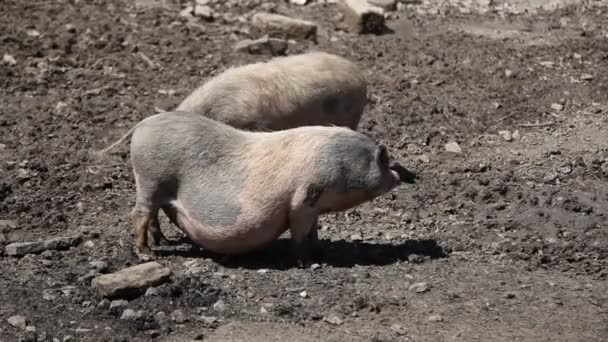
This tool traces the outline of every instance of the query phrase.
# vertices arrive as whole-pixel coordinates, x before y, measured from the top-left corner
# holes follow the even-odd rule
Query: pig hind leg
[[[307,267],[311,260],[310,239],[311,236],[316,236],[317,234],[315,229],[317,220],[317,215],[309,210],[301,209],[290,214],[290,232],[292,241],[294,245],[297,265],[302,268]]]
[[[159,205],[155,200],[158,196],[158,186],[153,182],[148,182],[142,179],[135,172],[135,178],[137,193],[136,203],[132,210],[130,215],[134,229],[134,247],[136,255],[147,255],[151,253],[148,243],[148,232],[152,235],[153,242],[157,245],[163,243],[166,239],[160,230],[160,226],[158,218]]]

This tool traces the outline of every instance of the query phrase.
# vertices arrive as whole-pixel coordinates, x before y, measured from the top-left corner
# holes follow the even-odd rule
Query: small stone
[[[36,333],[37,330],[35,326],[27,326],[25,329],[26,332]]]
[[[184,9],[179,12],[179,15],[182,17],[191,17],[193,16],[194,8],[193,6],[189,5],[184,8]]]
[[[423,154],[419,156],[418,157],[417,159],[424,163],[429,163],[430,161],[430,157],[428,156],[429,155]]]
[[[156,262],[150,262],[126,268],[117,272],[99,276],[93,279],[92,286],[101,296],[109,297],[130,296],[143,293],[148,287],[152,287],[160,285],[168,280],[172,273],[170,269]]]
[[[12,55],[8,54],[5,53],[3,56],[3,62],[10,65],[14,65],[18,63],[17,62],[15,58]]]
[[[52,289],[45,289],[47,290],[43,290],[42,296],[44,300],[49,301],[53,301],[58,298],[58,296],[57,291],[56,291]]]
[[[108,309],[111,304],[111,302],[107,299],[102,299],[97,305],[98,308],[103,309]]]
[[[204,5],[198,5],[198,4],[194,6],[193,12],[194,16],[197,16],[207,20],[213,19],[213,12],[211,8],[211,7]]]
[[[462,153],[462,149],[461,148],[457,142],[450,142],[446,144],[445,145],[445,149],[447,152],[456,153]]]
[[[258,272],[256,273],[265,274],[270,270],[266,269],[260,269],[256,271]]]
[[[259,12],[252,16],[251,21],[253,28],[257,31],[258,35],[268,35],[269,37],[285,39],[310,39],[316,42],[317,28],[317,24],[313,22],[305,20],[292,18],[278,14],[263,12]]]
[[[317,263],[313,263],[310,267],[311,270],[314,271],[321,268],[321,265]]]
[[[550,171],[543,177],[543,182],[548,184],[551,183],[555,182],[558,178],[558,175],[554,170]]]
[[[357,234],[359,233],[355,234],[352,234],[350,237],[351,240],[354,241],[361,241],[363,239],[361,234]]]
[[[564,109],[564,106],[562,104],[556,103],[552,103],[551,105],[551,109],[558,111],[560,111]]]
[[[199,321],[202,322],[208,325],[210,325],[216,322],[217,322],[217,318],[212,316],[207,316],[201,315],[196,318],[198,322]]]
[[[505,141],[510,142],[513,140],[513,137],[510,131],[506,130],[502,130],[497,133],[505,140]]]
[[[428,320],[432,322],[442,322],[443,320],[442,316],[440,315],[433,315],[429,316]]]
[[[136,311],[132,309],[128,309],[124,310],[120,318],[123,320],[135,320],[140,318],[144,316],[144,312],[145,311],[141,310]]]
[[[105,261],[97,260],[99,261],[91,261],[89,264],[92,268],[100,272],[104,272],[107,271],[109,266],[107,262]]]
[[[585,81],[589,81],[593,79],[594,77],[593,75],[589,74],[582,74],[581,76],[581,80]]]
[[[410,286],[409,289],[409,290],[414,292],[417,293],[423,293],[429,291],[430,287],[429,287],[428,283],[424,282],[418,282],[420,283],[415,283]]]
[[[551,67],[555,64],[553,62],[549,61],[542,61],[539,64],[542,66],[547,67]]]
[[[350,30],[360,34],[371,33],[378,34],[383,32],[385,28],[385,18],[383,9],[370,4],[365,0],[340,0],[340,4],[342,11],[344,14],[344,19]]]
[[[65,295],[63,296],[69,297],[73,296],[76,292],[78,287],[69,285],[68,286],[64,286],[61,288],[61,292]]]
[[[213,309],[219,312],[221,312],[225,310],[226,309],[226,305],[223,300],[219,299],[216,303],[213,304]]]
[[[401,336],[406,335],[407,333],[406,329],[402,326],[398,324],[394,324],[390,326],[390,329],[398,335]]]
[[[37,37],[41,35],[40,32],[34,29],[31,29],[26,31],[26,34],[31,37]]]
[[[154,317],[155,321],[160,325],[163,325],[167,323],[168,319],[166,314],[162,311],[156,313]]]
[[[307,292],[305,291],[303,291],[299,293],[300,297],[303,298],[307,298]]]
[[[395,0],[368,0],[368,3],[383,9],[385,11],[393,11],[396,9],[396,5],[397,1]]]
[[[181,310],[176,310],[171,313],[171,320],[177,323],[178,324],[183,324],[185,321],[186,323],[186,318],[184,314]]]
[[[512,138],[516,140],[518,140],[521,136],[520,132],[516,130],[516,132],[515,130],[512,134]]]
[[[114,310],[120,308],[126,307],[128,305],[128,301],[124,300],[114,300],[110,302],[109,307],[110,310]]]
[[[17,221],[13,220],[4,219],[0,219],[0,232],[7,232],[11,230],[13,230],[17,228]]]
[[[255,40],[247,39],[240,41],[234,45],[233,50],[236,52],[244,52],[255,55],[260,54],[268,54],[273,56],[280,55],[285,55],[288,48],[288,44],[286,40],[275,38],[270,38],[267,36],[263,37]]]
[[[513,74],[513,72],[511,70],[507,69],[504,71],[505,77],[510,78]]]
[[[147,297],[155,296],[159,296],[159,291],[157,287],[151,287],[146,290],[145,295]]]
[[[302,6],[307,4],[308,2],[308,0],[289,0],[290,5],[291,4],[298,5]]]
[[[15,315],[8,318],[7,321],[10,325],[21,330],[25,330],[27,325],[27,321],[25,317],[26,316],[19,315]]]
[[[87,240],[84,244],[85,247],[88,248],[93,248],[95,245],[93,241],[89,240]]]
[[[330,324],[335,325],[341,325],[343,322],[344,321],[337,316],[335,315],[331,315],[333,316],[325,317],[324,316],[324,321]]]

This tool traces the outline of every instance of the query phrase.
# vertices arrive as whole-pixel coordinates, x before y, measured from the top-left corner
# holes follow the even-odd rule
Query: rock
[[[216,322],[217,320],[217,318],[212,316],[205,316],[201,315],[196,318],[198,322],[199,321],[202,322],[208,325],[210,325]]]
[[[185,321],[186,323],[186,318],[184,314],[181,310],[176,310],[171,313],[171,320],[178,324],[183,324]]]
[[[291,4],[298,5],[302,6],[307,4],[308,2],[308,0],[289,0],[290,5]]]
[[[581,76],[581,80],[585,81],[589,81],[593,79],[594,78],[593,75],[589,74],[582,74]]]
[[[43,289],[42,295],[43,299],[47,301],[53,301],[58,298],[59,295],[58,294],[56,290],[52,289],[45,289],[44,291]]]
[[[135,7],[139,9],[145,9],[150,8],[161,7],[165,8],[168,7],[168,0],[135,0]]]
[[[350,237],[351,240],[354,241],[361,241],[363,239],[361,234],[357,234],[359,233],[355,234],[352,234]]]
[[[350,30],[360,34],[371,33],[378,34],[383,32],[385,28],[385,24],[384,9],[371,5],[365,0],[340,0],[340,6],[344,15],[344,19]]]
[[[221,299],[212,305],[213,309],[219,312],[221,312],[225,310],[226,308],[226,306],[224,302]]]
[[[0,232],[5,232],[16,229],[17,227],[17,221],[14,220],[2,219],[0,221]]]
[[[145,311],[141,310],[136,311],[132,309],[125,309],[121,316],[122,321],[123,320],[134,320],[139,319],[145,316]]]
[[[396,5],[397,1],[395,0],[368,0],[368,1],[371,5],[376,6],[383,9],[385,11],[393,11],[396,9]]]
[[[3,56],[3,62],[9,65],[13,65],[17,64],[17,62],[15,58],[12,55],[8,54],[5,53]]]
[[[156,322],[160,325],[166,325],[167,321],[168,323],[168,318],[166,314],[162,311],[160,311],[154,315],[154,318]]]
[[[511,70],[507,69],[504,71],[505,77],[510,78],[513,74],[513,72]]]
[[[66,250],[74,246],[78,245],[81,241],[81,235],[74,235],[76,236],[55,238],[48,240],[44,241],[44,246],[45,250]]]
[[[117,272],[99,276],[93,279],[92,286],[99,294],[105,297],[111,297],[132,296],[141,294],[149,287],[157,286],[167,281],[171,275],[171,270],[156,262],[152,261],[127,268]]]
[[[332,316],[326,317],[325,316],[323,320],[328,323],[334,325],[339,325],[343,324],[343,320],[338,317],[339,316],[333,315]]]
[[[27,332],[31,332],[36,333],[36,331],[37,331],[35,326],[26,326],[25,331]]]
[[[507,130],[502,130],[497,133],[506,141],[509,142],[511,142],[513,139],[511,132]]]
[[[288,42],[282,39],[276,38],[271,38],[267,36],[263,37],[255,40],[247,39],[241,41],[235,44],[233,48],[234,52],[244,52],[252,54],[268,54],[273,56],[280,55],[285,55],[288,48]]]
[[[559,176],[556,171],[552,170],[551,169],[543,178],[543,182],[548,184],[553,183],[557,180]]]
[[[105,261],[97,260],[99,261],[91,261],[89,264],[92,268],[99,272],[104,272],[108,270],[109,266],[107,262]]]
[[[390,329],[398,335],[402,336],[407,334],[407,330],[402,326],[398,324],[394,324],[390,326]]]
[[[299,293],[300,297],[303,298],[307,298],[307,292],[305,291],[303,291]]]
[[[564,106],[561,104],[557,103],[553,103],[552,105],[551,103],[551,109],[558,111],[559,111],[563,110]]]
[[[520,132],[518,131],[516,131],[512,133],[512,138],[516,140],[520,138],[521,136]]]
[[[260,12],[252,15],[251,22],[254,30],[257,31],[259,36],[266,35],[273,38],[290,39],[310,39],[316,42],[317,28],[317,24],[313,22],[300,19],[291,18],[283,15],[264,12]]]
[[[321,268],[321,265],[317,263],[313,263],[310,267],[311,270],[314,271]]]
[[[10,325],[16,328],[21,330],[25,330],[27,326],[27,321],[25,317],[26,316],[19,315],[15,315],[8,318],[7,321]]]
[[[417,293],[423,293],[429,291],[430,287],[429,287],[428,283],[424,282],[418,282],[420,283],[415,283],[410,286],[409,289],[409,290],[414,292]]]
[[[421,155],[417,158],[417,159],[424,163],[429,163],[430,161],[430,157],[428,155],[424,154],[423,154]]]
[[[94,247],[95,245],[94,241],[88,240],[83,244],[86,248],[90,248],[89,249]]]
[[[64,286],[61,288],[61,292],[65,295],[63,296],[69,297],[73,296],[76,292],[77,291],[77,287],[76,286],[66,285],[68,286]]]
[[[45,250],[42,241],[36,242],[16,242],[6,245],[5,250],[6,254],[10,256],[22,256],[28,254],[37,254],[42,252]]]
[[[179,12],[179,15],[182,17],[191,17],[193,16],[194,8],[193,6],[189,5],[184,8],[184,9]]]
[[[114,300],[110,302],[109,307],[110,310],[114,310],[120,308],[125,307],[127,306],[129,302],[126,300]]]
[[[145,295],[146,297],[155,296],[159,296],[160,292],[157,287],[151,287],[146,290]]]
[[[462,153],[462,150],[458,143],[454,142],[450,142],[446,144],[445,145],[445,149],[447,152],[456,153]]]
[[[204,5],[198,5],[198,4],[194,6],[193,12],[194,16],[200,17],[206,20],[210,20],[214,19],[213,11],[212,11],[211,7]]]
[[[442,316],[440,315],[433,315],[429,316],[428,320],[432,322],[442,322],[443,320]]]

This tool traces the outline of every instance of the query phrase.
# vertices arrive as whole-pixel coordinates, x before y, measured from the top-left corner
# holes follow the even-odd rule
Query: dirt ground
[[[218,18],[188,20],[178,14],[185,4],[157,1],[161,6],[150,8],[133,1],[101,0],[2,0],[0,10],[0,156],[0,245],[81,234],[83,242],[69,249],[15,257],[0,254],[0,341],[430,341],[608,341],[608,37],[608,8],[589,4],[544,12],[513,14],[499,10],[477,13],[462,5],[428,10],[429,1],[402,6],[387,20],[392,32],[381,35],[347,34],[337,7],[329,1],[315,1],[303,7],[283,1],[210,1]],[[287,235],[272,246],[251,255],[229,260],[191,249],[187,243],[159,251],[158,262],[172,269],[171,281],[113,310],[90,286],[93,267],[107,273],[140,263],[131,251],[132,229],[127,217],[135,196],[126,143],[103,164],[90,160],[89,152],[103,148],[157,108],[172,109],[199,83],[230,66],[264,60],[271,56],[232,52],[232,46],[240,39],[251,38],[246,15],[264,9],[318,22],[318,43],[299,41],[290,43],[289,55],[317,48],[353,59],[367,71],[371,98],[359,130],[389,147],[419,178],[416,185],[406,185],[348,212],[324,216],[320,233],[325,254],[319,269],[293,268]],[[23,315],[31,327],[26,331],[7,322],[14,315]],[[162,229],[170,237],[179,238],[182,234],[163,217]],[[142,310],[140,319],[121,319],[124,309]],[[456,141],[463,152],[447,153],[444,145]]]

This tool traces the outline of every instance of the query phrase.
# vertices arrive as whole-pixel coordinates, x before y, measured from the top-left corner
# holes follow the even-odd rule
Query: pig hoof
[[[140,261],[144,262],[148,262],[154,260],[154,256],[152,254],[146,253],[138,253],[137,256]]]
[[[170,241],[166,238],[165,239],[164,237],[157,240],[153,240],[154,244],[157,246],[169,246],[171,245]]]

